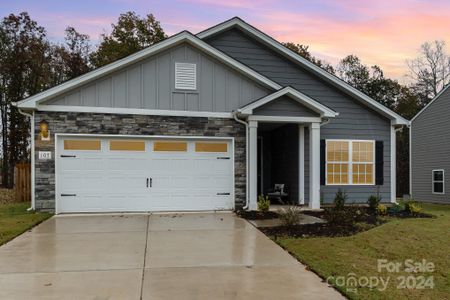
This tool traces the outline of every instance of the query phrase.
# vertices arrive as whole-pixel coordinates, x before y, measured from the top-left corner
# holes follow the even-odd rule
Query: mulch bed
[[[269,236],[276,237],[289,237],[296,238],[303,237],[301,238],[310,237],[335,237],[350,236],[355,234],[359,232],[365,231],[374,227],[378,225],[364,226],[365,227],[354,226],[338,226],[327,223],[317,223],[313,224],[309,224],[289,226],[283,226],[269,227],[259,228],[262,232]]]
[[[264,213],[257,211],[246,211],[242,210],[240,211],[236,211],[236,214],[240,217],[249,220],[259,220],[274,219],[278,218],[278,214],[276,212],[270,211]]]
[[[399,218],[435,218],[436,216],[430,214],[424,213],[419,213],[415,215],[412,215],[403,210],[401,211],[388,211],[388,216]]]

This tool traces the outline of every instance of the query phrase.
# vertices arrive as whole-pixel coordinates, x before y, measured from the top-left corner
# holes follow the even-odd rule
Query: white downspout
[[[233,111],[233,117],[236,122],[240,123],[245,125],[246,139],[246,195],[245,204],[242,209],[246,210],[247,208],[248,210],[249,200],[248,202],[249,196],[249,149],[248,130],[248,123],[242,120],[237,117],[237,111]]]
[[[35,195],[34,191],[35,181],[35,148],[34,127],[34,114],[35,113],[31,114],[24,112],[19,108],[18,107],[18,112],[26,117],[30,118],[30,123],[31,145],[31,176],[31,207],[28,208],[27,211],[35,210]],[[15,105],[15,103],[12,104]]]

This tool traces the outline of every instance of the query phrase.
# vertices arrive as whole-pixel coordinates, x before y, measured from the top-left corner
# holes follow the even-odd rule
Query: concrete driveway
[[[341,299],[341,295],[331,288],[264,235],[247,222],[229,213],[199,213],[195,214],[137,214],[115,215],[83,215],[57,216],[52,218],[0,248],[0,299],[219,299]]]

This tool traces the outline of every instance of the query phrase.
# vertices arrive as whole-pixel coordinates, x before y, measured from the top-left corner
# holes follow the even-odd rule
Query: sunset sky
[[[260,1],[216,0],[155,0],[151,1],[135,0],[79,0],[75,1],[53,0],[26,1],[22,0],[0,0],[0,12],[2,17],[10,13],[28,11],[32,18],[47,29],[49,37],[55,41],[62,41],[65,27],[70,25],[83,33],[89,34],[93,41],[97,42],[101,33],[110,31],[110,24],[115,21],[120,13],[131,10],[143,15],[152,12],[161,23],[165,31],[170,35],[185,29],[195,33],[237,15],[282,42],[289,41],[309,45],[313,54],[334,64],[348,54],[356,54],[368,65],[377,64],[381,66],[388,76],[398,79],[402,82],[408,81],[404,76],[407,72],[406,60],[415,57],[421,43],[438,39],[446,41],[450,52],[450,0],[363,0],[297,0],[264,0]]]

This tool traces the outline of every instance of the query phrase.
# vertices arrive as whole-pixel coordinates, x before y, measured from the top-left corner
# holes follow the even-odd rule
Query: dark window
[[[436,194],[444,194],[444,170],[433,170],[432,173],[432,182],[433,190],[432,192]]]

